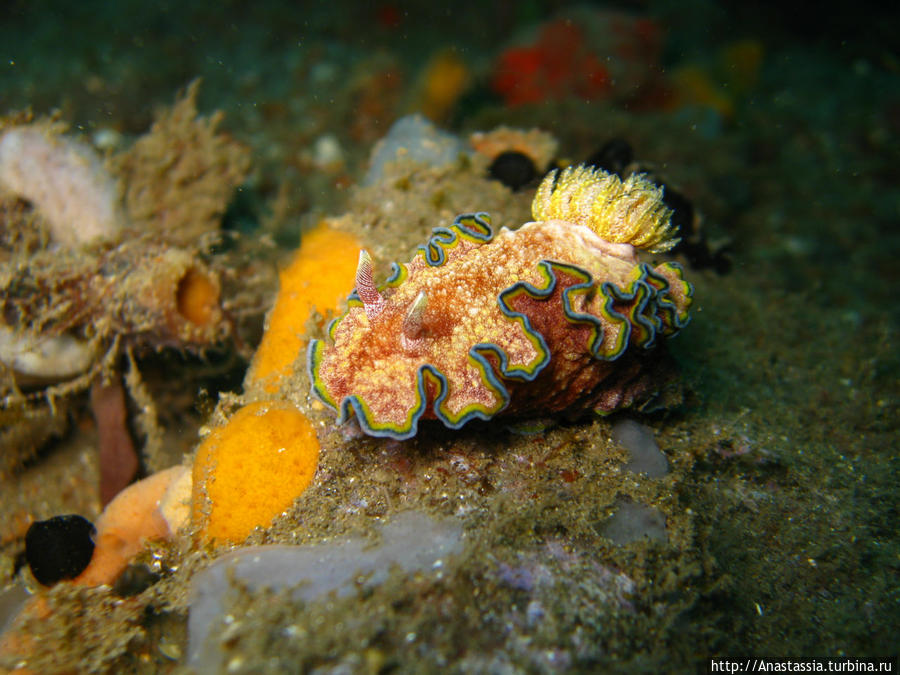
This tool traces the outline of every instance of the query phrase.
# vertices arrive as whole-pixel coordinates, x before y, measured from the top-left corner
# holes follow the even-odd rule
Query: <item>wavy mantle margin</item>
[[[538,353],[537,357],[525,366],[510,367],[508,355],[501,346],[491,342],[476,343],[468,350],[468,361],[479,371],[483,384],[496,395],[498,402],[494,407],[474,403],[456,414],[443,407],[449,391],[447,376],[431,363],[423,363],[416,370],[416,403],[409,409],[402,425],[376,423],[365,401],[357,395],[348,395],[338,402],[333,399],[318,374],[326,346],[322,340],[311,340],[307,351],[307,364],[313,394],[338,414],[338,423],[342,424],[354,416],[367,435],[405,440],[417,435],[419,421],[428,409],[428,385],[436,394],[430,404],[435,416],[448,428],[459,429],[472,419],[489,420],[509,405],[510,395],[502,380],[526,382],[534,380],[550,362],[552,355],[544,337],[534,328],[528,316],[511,308],[509,301],[522,293],[535,300],[547,300],[554,294],[561,272],[580,279],[562,292],[564,318],[571,324],[588,324],[592,330],[588,343],[589,354],[598,360],[613,361],[623,354],[630,344],[647,349],[654,347],[657,334],[674,335],[690,321],[688,311],[680,312],[670,296],[670,279],[645,263],[638,264],[627,290],[605,281],[597,286],[590,272],[578,266],[546,259],[537,263],[544,285],[516,282],[497,295],[498,307],[507,319],[518,322]],[[450,227],[435,228],[427,244],[418,247],[416,255],[421,255],[430,267],[439,267],[448,260],[448,253],[464,239],[482,245],[493,239],[488,213],[459,215]],[[598,291],[604,299],[600,316],[573,310],[574,297]],[[657,269],[666,269],[682,285],[681,292],[690,300],[694,287],[684,280],[682,267],[676,263],[665,263]],[[408,279],[408,270],[405,264],[392,263],[392,275],[378,290],[399,286]],[[614,347],[603,348],[604,322],[621,325]],[[362,303],[354,289],[348,298],[348,307],[361,307]],[[346,314],[331,321],[327,333],[333,342],[336,327]],[[629,304],[627,313],[616,311],[615,304]],[[497,359],[497,373],[488,358],[489,353]]]

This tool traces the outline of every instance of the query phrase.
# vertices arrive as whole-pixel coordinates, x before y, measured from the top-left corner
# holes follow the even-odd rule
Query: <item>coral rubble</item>
[[[247,149],[217,129],[222,114],[199,118],[195,105],[197,81],[180,96],[170,112],[163,112],[151,131],[111,160],[105,160],[87,143],[66,131],[66,125],[57,119],[32,119],[29,114],[12,115],[0,121],[0,322],[0,399],[8,411],[20,411],[0,439],[0,455],[11,469],[21,465],[47,437],[28,430],[46,406],[53,417],[66,414],[62,402],[87,390],[93,384],[118,379],[124,353],[138,355],[167,348],[201,353],[232,338],[235,327],[223,296],[222,278],[232,272],[212,250],[227,202],[249,167]],[[125,399],[121,400],[120,411],[102,419],[122,419],[118,433],[105,426],[102,439],[125,438]],[[134,397],[140,381],[134,359],[128,381]],[[152,401],[142,394],[143,420],[152,419]],[[66,426],[63,417],[50,427],[57,432]],[[106,487],[113,491],[122,487],[119,481]],[[13,439],[34,441],[11,446]]]
[[[118,198],[118,186],[116,180],[105,169],[100,159],[89,146],[75,139],[62,135],[60,126],[47,122],[5,129],[0,136],[0,191],[15,195],[30,202],[48,224],[53,242],[63,246],[73,247],[99,240],[111,240],[117,237],[124,222]]]

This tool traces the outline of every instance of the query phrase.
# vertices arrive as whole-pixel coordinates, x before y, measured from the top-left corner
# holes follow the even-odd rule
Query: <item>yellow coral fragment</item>
[[[631,175],[624,182],[616,175],[582,165],[567,168],[560,174],[554,172],[547,175],[539,186],[532,204],[532,214],[536,221],[561,220],[585,226],[609,243],[626,244],[654,253],[669,250],[678,244],[677,229],[670,221],[672,212],[663,201],[663,190],[641,175]]]
[[[421,99],[419,107],[422,113],[433,121],[441,121],[447,117],[469,84],[471,77],[465,62],[453,50],[445,50],[439,52],[432,57],[426,66],[423,77]]]
[[[318,463],[319,445],[312,423],[291,404],[272,402],[257,402],[243,407],[234,414],[226,425],[213,431],[197,450],[193,470],[192,514],[202,539],[238,543],[244,540],[255,527],[266,527],[279,514],[288,508],[312,481]]]
[[[292,364],[305,348],[306,323],[314,309],[323,314],[337,310],[341,302],[354,287],[357,256],[362,244],[350,234],[335,230],[323,221],[303,236],[302,243],[292,262],[280,275],[280,290],[274,306],[268,318],[266,330],[248,375],[248,383],[261,383],[267,392],[272,393],[278,390],[280,379],[292,374]]]
[[[716,81],[708,72],[696,65],[687,65],[676,69],[671,73],[671,80],[674,88],[673,97],[674,107],[701,106],[710,108],[726,119],[731,119],[734,115],[734,102],[731,97],[735,93],[733,89],[726,88]]]

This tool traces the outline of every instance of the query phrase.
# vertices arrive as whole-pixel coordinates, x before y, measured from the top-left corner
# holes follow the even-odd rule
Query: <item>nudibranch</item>
[[[504,228],[494,237],[487,213],[459,215],[450,227],[438,227],[407,265],[394,263],[391,277],[380,287],[374,286],[372,260],[364,250],[360,254],[355,290],[348,299],[348,311],[329,326],[327,341],[311,340],[307,357],[313,394],[338,413],[340,423],[354,417],[368,435],[405,439],[415,436],[421,419],[437,419],[455,430],[475,418],[486,420],[495,416],[523,420],[560,413],[572,416],[591,410],[603,414],[632,404],[652,388],[654,359],[660,339],[675,334],[688,322],[692,291],[677,263],[666,262],[655,267],[639,261],[636,249],[663,253],[679,241],[660,189],[639,174],[622,181],[616,175],[578,165],[547,175],[538,189],[532,205],[533,221],[514,231]]]

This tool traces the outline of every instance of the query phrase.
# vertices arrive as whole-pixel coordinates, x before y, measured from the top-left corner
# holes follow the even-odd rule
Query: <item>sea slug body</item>
[[[438,419],[455,430],[473,419],[545,417],[556,412],[573,416],[589,410],[604,413],[630,405],[653,388],[653,367],[660,338],[673,335],[687,323],[692,291],[677,263],[664,263],[654,268],[638,260],[636,247],[659,253],[678,243],[660,189],[639,175],[622,182],[617,176],[579,166],[545,177],[531,208],[535,220],[514,231],[504,228],[494,237],[487,213],[460,215],[450,227],[438,227],[409,264],[394,264],[392,276],[379,289],[373,284],[371,259],[364,251],[360,257],[356,291],[349,297],[347,314],[331,323],[328,340],[310,342],[308,358],[313,393],[338,413],[340,423],[354,416],[367,434],[405,440],[416,435],[420,419]]]

